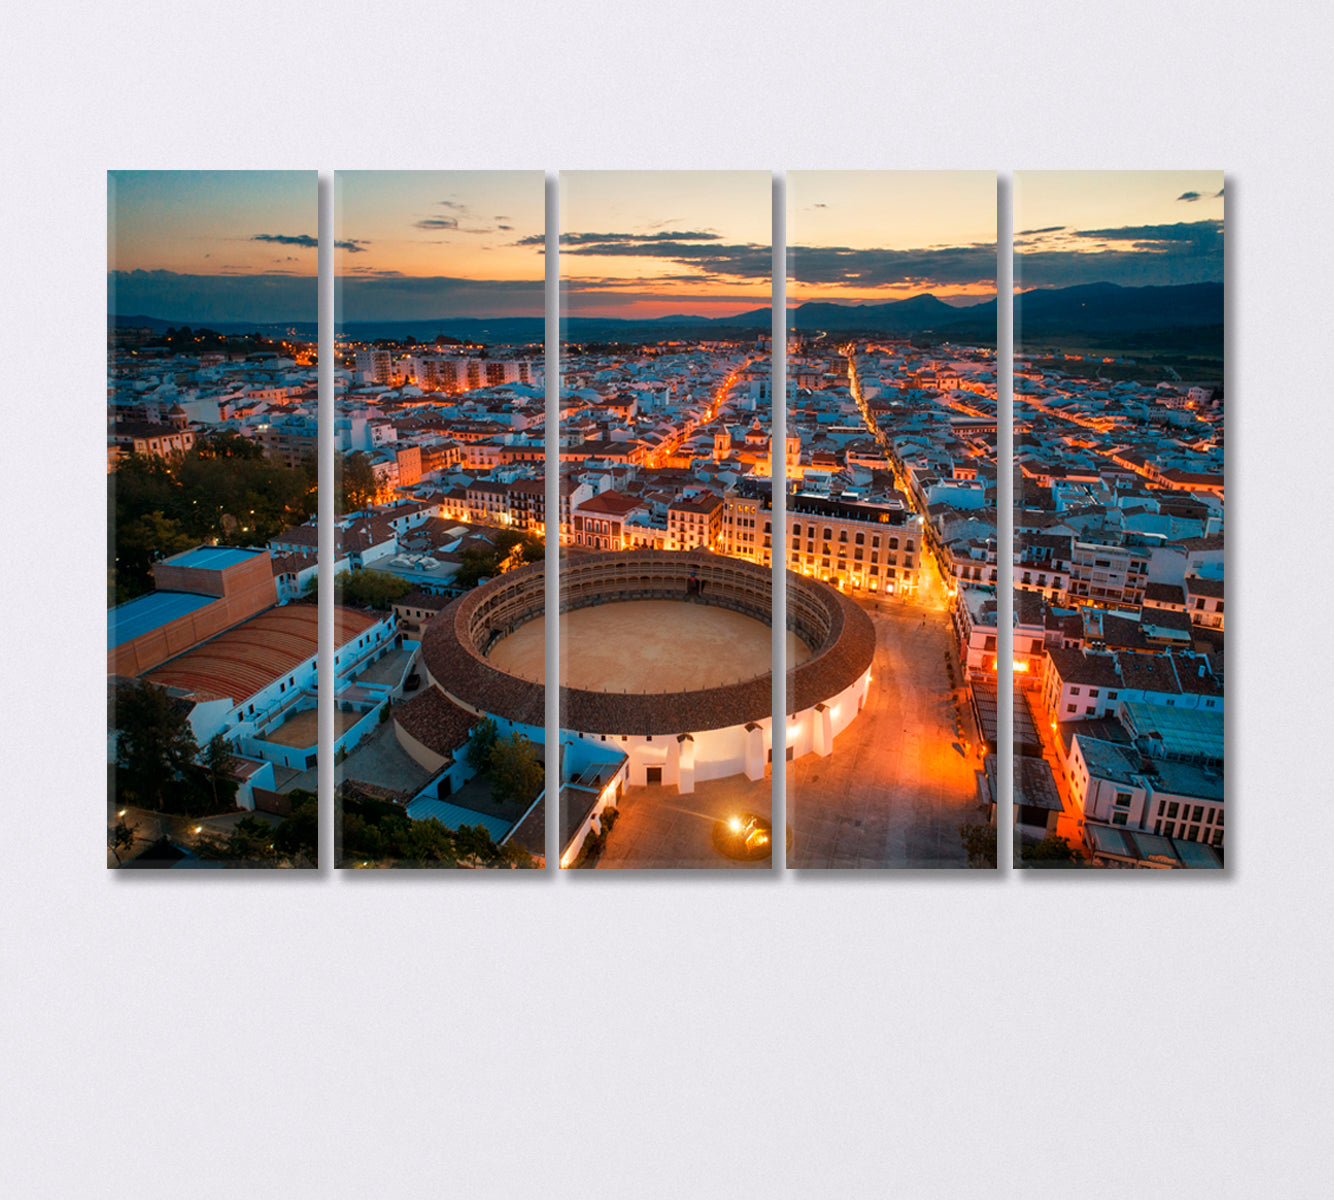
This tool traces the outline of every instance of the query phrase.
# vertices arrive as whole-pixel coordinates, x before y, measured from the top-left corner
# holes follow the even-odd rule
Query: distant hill
[[[1105,282],[1058,289],[1032,289],[1015,297],[1015,337],[1030,340],[1088,337],[1133,346],[1139,334],[1146,345],[1164,343],[1222,347],[1223,285],[1219,283],[1130,288]],[[813,300],[789,310],[789,328],[804,333],[904,336],[928,334],[951,340],[994,343],[996,335],[996,300],[956,308],[928,293],[903,300],[845,305]],[[750,337],[771,329],[772,309],[766,306],[719,319],[679,313],[651,320],[569,316],[562,321],[562,335],[574,341],[647,342],[674,339]],[[338,323],[338,334],[361,340],[414,338],[428,344],[439,334],[486,344],[530,344],[542,341],[546,325],[543,317],[445,318],[428,320]],[[294,329],[303,336],[315,337],[316,324],[264,325],[206,322],[219,333],[255,331],[275,335]],[[162,329],[189,323],[138,314],[114,318],[117,325]]]
[[[1123,287],[1105,282],[1059,289],[1033,289],[1016,296],[1015,335],[1038,336],[1176,329],[1222,325],[1224,312],[1222,283],[1205,283],[1171,286]]]
[[[318,322],[261,323],[251,322],[221,322],[209,320],[168,319],[142,314],[125,315],[119,314],[114,315],[108,314],[108,326],[118,328],[144,328],[159,332],[184,326],[207,329],[222,334],[258,333],[268,337],[279,337],[293,332],[298,336],[314,340],[318,333]]]

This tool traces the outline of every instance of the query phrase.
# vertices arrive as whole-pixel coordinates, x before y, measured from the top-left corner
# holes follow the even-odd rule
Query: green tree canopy
[[[379,866],[446,868],[463,866],[529,868],[536,865],[531,855],[517,847],[497,845],[483,826],[465,826],[453,831],[437,819],[411,820],[402,805],[389,801],[342,795],[336,801],[336,819],[342,832],[340,865],[369,864]]]
[[[959,828],[960,839],[967,854],[969,867],[976,869],[994,869],[997,865],[997,841],[995,828],[988,824],[964,823]]]
[[[490,765],[492,751],[498,739],[498,731],[494,719],[486,717],[472,729],[465,750],[465,757],[468,764],[475,772],[485,771]]]
[[[1022,848],[1021,855],[1024,866],[1039,868],[1058,868],[1078,865],[1072,846],[1066,838],[1053,835],[1049,835],[1040,841]]]
[[[337,503],[340,513],[355,512],[365,507],[373,500],[379,489],[379,485],[369,458],[364,452],[356,451],[344,456],[339,462],[338,471]]]
[[[491,750],[489,758],[492,798],[500,802],[512,799],[525,804],[536,799],[542,789],[544,780],[544,767],[528,741],[520,732],[514,731],[506,738],[498,739]]]
[[[292,804],[292,812],[282,820],[273,832],[272,840],[275,850],[295,867],[316,866],[318,861],[318,797],[316,793],[301,789],[295,789],[287,795]]]
[[[116,689],[114,700],[113,725],[118,734],[116,744],[117,788],[141,806],[157,811],[176,811],[181,805],[182,780],[199,751],[186,712],[163,689],[142,681]]]
[[[188,453],[166,459],[154,456],[130,455],[108,475],[108,502],[114,534],[109,540],[109,578],[117,604],[153,589],[150,568],[154,561],[200,544],[261,545],[290,525],[303,523],[317,508],[317,492],[313,458],[308,465],[289,467],[267,460],[258,445],[228,431],[201,438]]]
[[[412,583],[396,575],[371,569],[364,569],[359,571],[341,571],[336,575],[334,585],[336,602],[350,604],[366,608],[384,610],[390,608],[393,602],[410,592],[413,587]],[[317,591],[317,580],[313,577],[306,586],[307,594]]]

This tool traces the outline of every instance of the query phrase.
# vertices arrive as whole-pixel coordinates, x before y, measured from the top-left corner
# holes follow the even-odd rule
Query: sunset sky
[[[108,176],[108,311],[125,315],[143,315],[190,323],[315,321],[317,314],[317,174],[312,171],[109,171]]]
[[[772,288],[772,174],[767,171],[575,171],[560,174],[561,283],[564,311],[573,316],[651,319],[676,313],[719,317],[768,306]]]
[[[814,300],[865,303],[899,300],[928,292],[949,303],[964,305],[990,299],[995,293],[997,201],[996,176],[993,171],[792,171],[787,173],[788,305]]]
[[[1094,282],[1110,282],[1129,287],[1221,281],[1223,277],[1223,171],[1016,171],[1014,189],[1015,243],[1015,280],[1016,288],[1061,287]]]
[[[335,224],[338,321],[424,320],[441,317],[543,316],[544,274],[545,185],[543,171],[443,171],[363,172],[338,172],[335,177]]]

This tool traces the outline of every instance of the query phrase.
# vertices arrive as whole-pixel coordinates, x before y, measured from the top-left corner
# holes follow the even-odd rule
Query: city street
[[[877,646],[869,695],[863,712],[836,740],[830,758],[808,755],[788,765],[788,821],[795,835],[787,864],[792,867],[891,867],[900,868],[967,867],[958,825],[982,820],[976,796],[975,772],[981,769],[977,735],[964,705],[964,745],[955,734],[955,707],[945,663],[953,642],[948,614],[942,606],[921,607],[882,600],[879,610],[869,601],[864,604],[876,627]]]

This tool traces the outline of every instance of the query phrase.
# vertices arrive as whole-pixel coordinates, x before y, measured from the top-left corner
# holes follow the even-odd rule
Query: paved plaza
[[[353,779],[375,784],[409,793],[416,793],[431,777],[432,773],[412,759],[401,747],[394,732],[392,716],[366,735],[345,761],[335,769],[335,780]]]
[[[964,822],[984,820],[978,805],[975,774],[982,766],[976,731],[959,692],[964,724],[963,743],[955,732],[956,705],[946,667],[946,653],[953,654],[953,637],[948,614],[941,606],[924,608],[891,601],[865,602],[876,629],[876,651],[866,706],[851,726],[836,738],[830,758],[808,755],[788,765],[787,818],[795,836],[787,864],[792,867],[968,867],[957,829]]]
[[[836,740],[831,757],[809,755],[788,764],[787,821],[794,837],[786,863],[795,868],[967,868],[967,860],[957,830],[962,823],[986,820],[978,806],[975,775],[982,765],[976,731],[961,692],[953,692],[945,662],[953,652],[953,634],[943,600],[925,605],[886,600],[862,602],[875,627],[877,642],[869,694],[863,712]],[[770,816],[771,780],[752,782],[740,776],[697,784],[695,794],[681,796],[670,786],[630,787],[599,865],[604,868],[770,866],[731,862],[712,848],[713,823],[739,810]],[[956,733],[956,695],[964,718],[962,740]]]
[[[598,864],[598,868],[771,868],[771,860],[739,861],[728,858],[716,850],[711,839],[715,823],[740,812],[752,812],[769,820],[771,807],[771,780],[751,782],[742,774],[727,778],[697,783],[693,794],[678,795],[674,786],[629,787],[620,802],[620,813]]]

